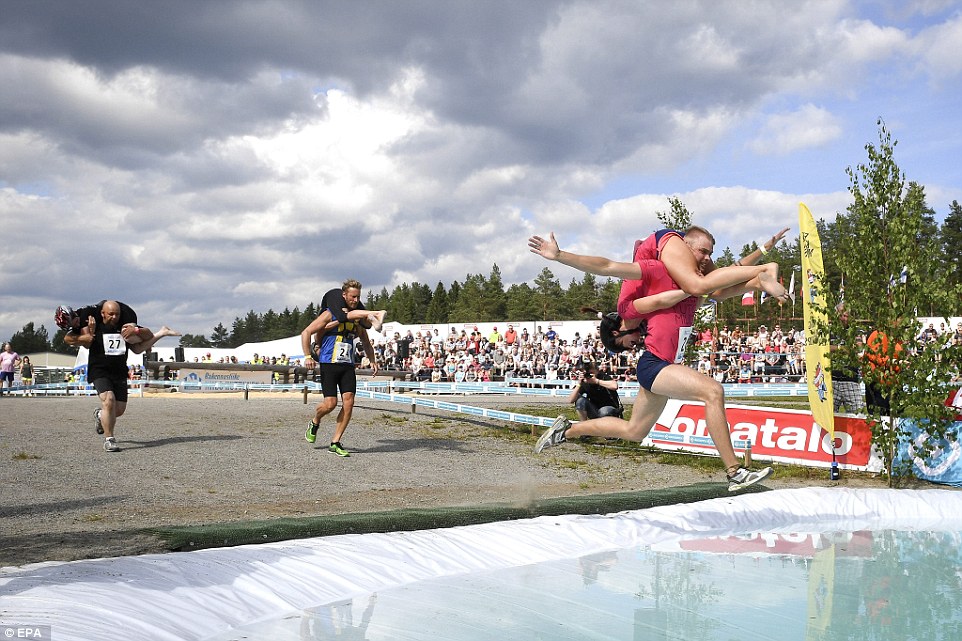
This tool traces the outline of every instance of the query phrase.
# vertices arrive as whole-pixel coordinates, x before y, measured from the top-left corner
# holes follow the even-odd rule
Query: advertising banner
[[[800,248],[803,277],[801,282],[804,314],[806,376],[812,412],[817,422],[834,436],[834,417],[833,390],[829,360],[829,337],[826,331],[827,324],[825,282],[820,239],[812,214],[804,204],[799,204]]]
[[[815,421],[810,411],[728,405],[726,410],[735,452],[743,452],[746,444],[751,441],[753,458],[758,459],[829,468],[832,460],[832,439],[828,432]],[[715,452],[715,446],[707,431],[703,403],[672,400],[668,402],[652,431],[643,443],[662,449],[701,452]],[[871,429],[863,418],[841,414],[834,417],[836,458],[840,468],[874,472],[882,471],[882,461],[871,448]]]
[[[178,371],[178,379],[182,384],[182,391],[201,391],[219,388],[235,388],[242,387],[247,384],[270,384],[272,381],[273,371],[250,371],[243,369],[232,370],[226,369],[213,370],[209,369],[193,369],[185,367]]]
[[[954,423],[950,434],[954,433],[954,438],[944,439],[930,445],[931,450],[928,456],[922,456],[922,445],[932,439],[924,428],[911,419],[900,419],[899,424],[901,428],[909,430],[909,437],[899,443],[899,461],[911,464],[914,475],[921,479],[937,483],[958,487],[962,487],[962,446],[959,442],[960,432],[962,432],[962,421]]]

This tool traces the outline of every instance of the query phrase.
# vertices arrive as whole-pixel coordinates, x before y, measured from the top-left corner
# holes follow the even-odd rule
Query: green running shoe
[[[316,434],[319,426],[311,420],[309,424],[308,428],[305,434],[305,438],[308,443],[315,443],[316,439]]]
[[[342,457],[348,457],[351,455],[347,450],[343,448],[339,442],[332,442],[329,447],[329,451],[338,455]]]

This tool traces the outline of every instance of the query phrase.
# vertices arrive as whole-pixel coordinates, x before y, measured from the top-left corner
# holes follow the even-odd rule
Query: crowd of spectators
[[[959,321],[954,330],[948,328],[944,322],[940,322],[940,327],[936,328],[934,322],[931,322],[922,330],[917,338],[918,344],[929,343],[936,343],[941,342],[943,347],[955,345],[962,345],[962,321]]]
[[[551,328],[544,332],[541,326],[531,335],[525,327],[518,333],[510,323],[502,334],[496,327],[487,335],[478,330],[452,329],[443,337],[439,330],[397,333],[374,346],[381,370],[400,372],[415,380],[439,382],[467,382],[500,381],[507,379],[576,380],[587,362],[595,362],[600,370],[618,381],[632,382],[640,349],[613,354],[604,348],[597,330],[583,336],[576,332],[571,338],[562,338]],[[805,382],[804,332],[793,327],[783,330],[778,323],[769,329],[765,324],[750,332],[726,326],[703,329],[696,337],[695,345],[687,364],[704,374],[724,383]],[[222,356],[216,359],[209,354],[191,359],[198,363],[278,365],[300,367],[301,361],[284,355],[267,357],[255,353],[250,360],[240,360],[235,356]],[[940,342],[943,346],[962,345],[962,324],[960,320],[955,328],[927,323],[917,338],[917,344]],[[65,374],[64,383],[84,383],[82,371]],[[131,366],[129,375],[132,380],[145,376],[141,366]],[[370,368],[367,358],[362,355],[360,368]],[[165,378],[176,378],[177,372],[169,369]],[[275,372],[274,383],[282,378]]]
[[[441,382],[467,382],[525,378],[549,380],[567,380],[575,378],[586,362],[590,361],[617,380],[632,381],[640,349],[614,354],[605,349],[596,330],[589,335],[561,339],[552,328],[545,332],[540,328],[531,335],[525,328],[518,334],[510,324],[503,334],[495,327],[488,336],[479,331],[457,330],[453,327],[445,337],[436,329],[431,332],[398,332],[374,348],[382,368],[405,371],[418,380]],[[697,337],[695,352],[688,364],[721,382],[796,382],[804,378],[804,340],[801,332],[793,328],[784,333],[777,324],[770,332],[763,324],[753,334],[726,327],[707,330]],[[370,366],[363,360],[360,367]]]
[[[599,369],[619,381],[632,382],[641,348],[613,355],[604,347],[597,330],[583,336],[576,332],[569,338],[563,338],[551,327],[545,332],[540,325],[533,334],[526,327],[517,332],[510,323],[502,334],[496,326],[486,335],[476,327],[473,331],[451,327],[445,336],[438,330],[397,332],[374,346],[380,369],[402,373],[415,380],[439,382],[478,382],[510,379],[575,380],[587,361],[596,363]],[[805,382],[804,332],[794,327],[783,328],[777,323],[770,328],[763,324],[752,332],[726,326],[707,328],[697,335],[687,364],[702,373],[724,383]],[[215,360],[208,354],[193,361],[206,362],[300,366],[301,362],[282,353],[278,358],[254,354],[252,359],[239,361],[236,356],[226,356]],[[942,340],[962,344],[962,323],[953,331],[930,323],[920,334],[919,341]],[[371,368],[367,358],[359,351],[359,368]]]

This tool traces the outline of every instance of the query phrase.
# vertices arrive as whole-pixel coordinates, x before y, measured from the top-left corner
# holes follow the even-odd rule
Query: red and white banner
[[[817,553],[835,544],[842,543],[836,547],[836,556],[869,558],[873,556],[873,534],[870,530],[853,532],[829,534],[816,532],[755,532],[742,535],[683,540],[674,545],[679,550],[723,554],[744,554],[754,556],[768,555],[812,558]],[[669,545],[660,545],[651,548],[668,551]]]
[[[832,446],[829,434],[814,421],[810,411],[727,405],[727,414],[733,446],[737,452],[743,452],[747,441],[752,443],[752,458],[818,467],[830,467],[832,456]],[[716,448],[707,431],[703,404],[670,399],[652,431],[643,443],[660,449],[699,452],[715,452]],[[840,468],[876,472],[882,470],[882,461],[871,449],[871,429],[863,418],[839,414],[835,418],[835,454]]]

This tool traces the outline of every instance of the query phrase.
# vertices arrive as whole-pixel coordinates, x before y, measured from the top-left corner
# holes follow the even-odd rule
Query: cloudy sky
[[[962,55],[962,2],[848,1],[605,0],[342,2],[208,0],[86,1],[3,0],[0,30],[0,340],[32,321],[54,333],[53,308],[116,298],[133,305],[145,325],[205,335],[249,311],[303,307],[350,276],[376,291],[414,280],[434,286],[499,266],[506,284],[532,280],[547,263],[527,251],[526,237],[554,229],[564,249],[627,258],[633,240],[653,231],[670,195],[679,197],[720,242],[732,249],[797,220],[797,202],[805,201],[817,218],[831,219],[849,203],[847,168],[865,160],[865,144],[877,142],[879,116],[898,141],[896,160],[909,179],[922,184],[941,221],[953,199],[962,200]],[[578,273],[550,265],[565,286]]]

